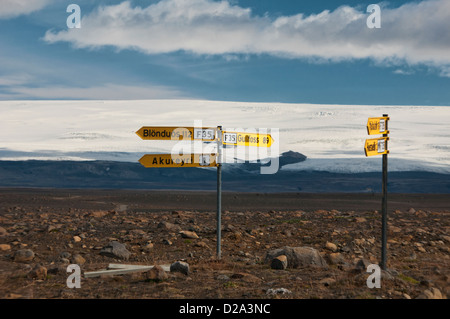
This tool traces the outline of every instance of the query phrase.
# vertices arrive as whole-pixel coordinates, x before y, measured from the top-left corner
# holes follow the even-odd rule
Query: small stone
[[[194,244],[196,245],[193,246],[197,247],[200,247],[210,249],[210,247],[205,243],[206,242],[200,241]]]
[[[143,251],[149,251],[153,249],[154,248],[154,244],[150,242],[146,244],[143,249],[145,250]]]
[[[80,236],[74,236],[73,239],[73,241],[77,243],[77,242],[81,242],[81,240],[82,240]]]
[[[365,219],[367,218],[361,217],[356,217],[355,220],[355,222],[360,223],[368,221]]]
[[[393,232],[394,233],[399,233],[403,230],[399,227],[393,226],[389,226],[389,231]]]
[[[60,258],[64,258],[69,259],[71,257],[71,253],[70,253],[66,251],[65,251],[60,254]]]
[[[157,282],[162,281],[168,278],[167,274],[166,273],[161,266],[157,265],[147,272],[146,273],[146,277],[148,280],[157,281]]]
[[[29,277],[33,279],[41,280],[45,280],[47,277],[47,268],[44,267],[39,264],[37,264],[28,274]]]
[[[179,272],[185,275],[188,275],[189,273],[189,264],[185,262],[179,261],[172,263],[170,267],[170,272]]]
[[[129,232],[129,234],[135,237],[141,238],[147,236],[147,234],[144,230],[138,229],[134,229]]]
[[[5,236],[8,234],[5,228],[4,228],[0,226],[0,237]]]
[[[417,246],[417,250],[420,252],[425,253],[428,251],[424,250],[426,249],[421,246],[420,246],[418,248]]]
[[[84,258],[79,254],[75,254],[72,258],[71,262],[74,264],[82,265],[86,262],[85,258]]]
[[[194,239],[198,239],[199,237],[195,232],[191,231],[181,231],[180,233],[182,237],[183,238]]]
[[[94,211],[96,212],[92,212],[91,211],[90,216],[96,218],[101,218],[109,214],[109,212],[105,211]]]
[[[337,247],[334,243],[328,242],[327,242],[325,246],[325,248],[333,252],[336,252],[337,251]]]
[[[57,230],[56,226],[53,225],[49,225],[47,228],[47,232],[51,232],[55,230]]]
[[[283,270],[287,268],[287,258],[285,255],[281,255],[279,256],[278,256],[273,259],[272,258],[271,267],[272,269],[276,269]]]
[[[355,269],[361,271],[366,272],[369,265],[371,264],[370,261],[369,261],[365,259],[359,259],[357,263],[356,264]]]
[[[20,250],[16,251],[13,258],[15,262],[28,262],[32,261],[35,256],[34,252],[32,250],[28,249],[22,249],[24,250]]]
[[[12,247],[8,244],[0,244],[0,251],[4,251],[12,249],[10,248]]]
[[[172,216],[179,218],[183,216],[183,212],[181,211],[172,211]]]
[[[414,214],[415,212],[416,214],[416,210],[414,208],[410,208],[408,211],[408,213]]]
[[[172,242],[171,241],[167,239],[163,239],[162,243],[166,245],[172,245]]]
[[[422,294],[417,297],[417,299],[443,299],[442,293],[441,293],[439,289],[432,287],[432,288],[425,290]]]
[[[217,280],[228,281],[230,280],[230,277],[226,275],[222,274],[218,275],[216,278]]]
[[[271,288],[267,290],[266,294],[269,295],[276,295],[283,294],[281,295],[290,294],[293,293],[289,290],[285,288],[279,288],[273,289]]]
[[[230,224],[229,224],[225,226],[223,230],[223,231],[228,232],[232,232],[236,231],[236,227]]]

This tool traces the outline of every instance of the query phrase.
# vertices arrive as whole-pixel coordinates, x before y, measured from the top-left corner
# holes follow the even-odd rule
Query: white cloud
[[[0,19],[11,18],[21,15],[31,14],[30,13],[41,9],[47,5],[51,0],[0,0]]]
[[[441,70],[440,75],[443,77],[449,77],[450,79],[450,66],[445,66],[447,67],[443,67]]]
[[[410,70],[396,69],[397,70],[393,71],[394,74],[405,75],[409,75],[414,74],[414,72]]]
[[[44,87],[28,87],[22,86],[10,88],[8,94],[0,95],[0,99],[42,99],[82,99],[105,100],[130,100],[153,99],[170,99],[187,98],[186,95],[179,91],[166,86],[150,86],[146,87],[140,86],[132,86],[113,84],[105,84],[104,86],[88,87],[84,88],[80,87],[54,86]]]
[[[257,54],[263,53],[290,58],[316,58],[328,60],[359,59],[369,58],[379,62],[393,63],[426,64],[433,66],[446,65],[450,64],[450,1],[446,0],[432,0],[410,3],[394,9],[382,8],[381,15],[381,29],[369,29],[366,24],[369,14],[348,6],[342,6],[333,11],[327,11],[307,16],[301,14],[290,16],[282,16],[275,19],[252,15],[251,10],[231,4],[227,1],[197,0],[164,0],[144,8],[133,7],[128,0],[117,5],[99,7],[95,12],[82,16],[82,28],[57,31],[48,30],[44,38],[49,43],[64,41],[72,43],[76,48],[96,48],[104,46],[111,46],[120,49],[130,49],[137,50],[150,54],[173,52],[181,50],[204,55]]]
[[[22,85],[30,83],[30,82],[33,78],[30,74],[21,73],[19,74],[0,75],[0,86],[7,86]]]

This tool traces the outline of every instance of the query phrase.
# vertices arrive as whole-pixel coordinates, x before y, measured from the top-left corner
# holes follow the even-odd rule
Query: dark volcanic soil
[[[357,267],[358,260],[365,259],[367,264],[380,262],[381,217],[379,211],[382,199],[376,194],[257,194],[225,193],[223,198],[222,233],[222,260],[216,259],[216,193],[165,192],[86,190],[0,189],[0,298],[30,298],[83,299],[106,298],[124,299],[131,298],[211,298],[215,299],[230,298],[248,299],[271,298],[299,299],[304,298],[412,298],[423,297],[446,298],[450,292],[450,224],[450,199],[448,195],[413,195],[389,194],[388,271],[383,276],[380,289],[369,289],[366,284],[369,273]],[[168,278],[160,281],[150,279],[145,272],[122,275],[85,278],[82,274],[81,289],[69,289],[66,285],[68,274],[65,270],[70,263],[79,263],[82,273],[104,269],[111,263],[150,265],[169,265],[176,261],[186,261],[190,267],[189,275],[167,271]],[[267,251],[284,247],[314,247],[327,263],[328,267],[304,266],[297,268],[288,267],[284,270],[272,269],[265,259]],[[101,249],[113,240],[123,243],[131,254],[128,261],[100,255]],[[18,261],[17,250],[32,250],[35,256],[29,261]],[[180,231],[194,231],[199,238],[183,238]],[[32,271],[39,264],[47,270],[36,274]],[[171,229],[161,227],[162,220],[176,226]],[[272,294],[279,288],[286,288],[287,294]]]

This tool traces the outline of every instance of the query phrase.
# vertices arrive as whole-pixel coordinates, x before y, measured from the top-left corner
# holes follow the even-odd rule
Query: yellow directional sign
[[[265,147],[271,147],[273,140],[272,136],[269,134],[250,133],[234,132],[229,132],[225,131],[223,134],[223,138],[222,143],[225,145],[246,146]]]
[[[367,124],[367,130],[369,135],[387,134],[389,133],[388,128],[387,122],[389,121],[389,117],[378,117],[376,118],[369,118]]]
[[[147,154],[142,157],[139,161],[144,167],[149,168],[158,168],[181,167],[217,167],[216,158],[217,158],[216,154],[186,154],[182,155],[162,154]]]
[[[144,140],[195,140],[214,141],[216,138],[216,128],[210,128],[180,127],[143,127],[135,133],[139,136]]]
[[[389,139],[388,137],[384,137],[382,138],[374,139],[370,139],[366,140],[365,145],[365,153],[367,157],[372,156],[387,154],[389,154],[389,150],[387,150],[387,142]]]

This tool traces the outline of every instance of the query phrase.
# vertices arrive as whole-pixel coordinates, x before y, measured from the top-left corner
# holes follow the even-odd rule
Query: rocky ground
[[[218,260],[216,254],[216,213],[212,210],[141,209],[127,205],[115,205],[115,209],[100,209],[90,202],[83,207],[56,205],[65,198],[53,198],[52,205],[39,193],[22,197],[22,202],[14,204],[9,193],[0,203],[0,299],[30,298],[37,299],[84,299],[111,298],[115,299],[158,298],[220,299],[225,298],[250,299],[271,298],[301,299],[306,298],[331,299],[407,299],[424,298],[443,299],[450,295],[450,209],[431,209],[390,205],[388,243],[388,271],[382,273],[381,288],[367,288],[367,266],[380,260],[381,218],[379,212],[362,207],[352,210],[306,209],[302,208],[281,210],[263,209],[224,210],[222,218],[222,258]],[[153,270],[112,276],[85,277],[84,273],[106,269],[109,264],[158,265],[169,267],[178,260],[190,266],[187,273],[157,267]],[[67,266],[77,263],[81,269],[81,288],[67,288]],[[81,202],[86,198],[79,194],[75,200]]]

